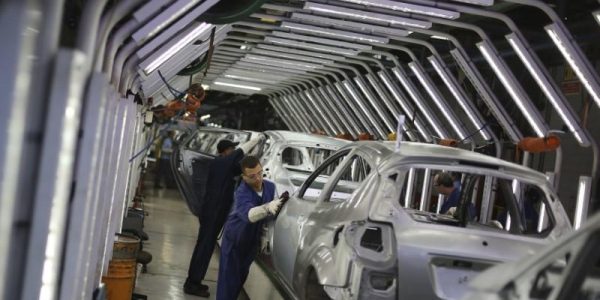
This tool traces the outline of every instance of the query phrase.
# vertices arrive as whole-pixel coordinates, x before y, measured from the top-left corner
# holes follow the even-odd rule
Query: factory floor
[[[144,242],[144,250],[150,252],[153,256],[153,261],[147,265],[147,273],[142,273],[138,278],[134,293],[147,295],[149,299],[168,299],[172,300],[189,299],[208,299],[185,294],[183,290],[183,284],[186,278],[189,263],[197,237],[198,223],[197,218],[191,214],[177,189],[147,189],[145,194],[144,209],[147,214],[144,223],[144,231],[149,235],[149,240]],[[279,293],[262,269],[253,263],[243,291],[238,299],[274,300],[285,299]],[[215,248],[204,283],[209,286],[210,299],[216,299],[216,292],[219,258],[219,247]]]

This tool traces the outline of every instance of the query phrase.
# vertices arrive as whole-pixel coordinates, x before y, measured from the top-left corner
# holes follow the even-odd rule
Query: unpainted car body
[[[465,295],[464,300],[490,300],[501,299],[505,300],[538,299],[578,299],[585,300],[600,299],[600,214],[597,214],[582,228],[556,242],[543,251],[514,262],[499,265],[489,269],[477,277],[469,286],[469,292]]]
[[[294,192],[314,169],[334,151],[349,143],[348,141],[318,135],[285,131],[267,131],[263,133],[267,138],[264,142],[255,146],[249,153],[260,157],[264,172],[264,176],[276,184],[277,191],[281,194],[285,191]],[[210,160],[218,155],[216,146],[221,139],[228,139],[236,142],[243,143],[261,133],[220,128],[204,127],[189,133],[187,139],[183,140],[173,153],[171,164],[180,191],[195,214],[196,196],[201,193],[202,185],[202,178],[205,174]]]
[[[511,261],[538,251],[551,241],[571,230],[566,214],[544,175],[527,168],[491,157],[463,150],[427,144],[403,143],[396,152],[392,144],[380,142],[357,142],[342,148],[321,165],[283,207],[272,228],[272,260],[275,271],[291,293],[302,299],[457,299],[464,294],[467,283],[482,270],[501,262]],[[462,172],[463,193],[458,213],[453,216],[436,213],[435,198],[431,190],[431,178],[435,170]],[[517,195],[524,194],[521,188],[534,189],[544,197],[536,203],[539,213],[536,225],[524,218]],[[469,202],[480,208],[477,219],[466,220],[464,211]],[[484,192],[491,193],[490,185],[501,190],[490,197],[484,197]],[[505,215],[504,225],[496,219],[501,219]]]
[[[260,150],[261,162],[265,177],[276,184],[277,190],[280,194],[287,190],[290,194],[297,190],[311,173],[326,159],[334,152],[349,143],[348,141],[324,136],[287,131],[266,131],[267,140]]]

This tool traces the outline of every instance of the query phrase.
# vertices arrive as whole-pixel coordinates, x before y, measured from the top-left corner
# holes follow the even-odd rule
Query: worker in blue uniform
[[[454,214],[460,203],[461,187],[460,181],[455,178],[447,172],[442,172],[435,175],[433,180],[434,186],[438,191],[440,193],[446,196],[446,198],[440,209],[439,214]],[[467,208],[468,218],[469,220],[473,220],[476,216],[475,206],[470,201]]]
[[[265,221],[271,216],[275,216],[281,207],[283,199],[274,200],[276,193],[274,183],[263,179],[263,169],[257,157],[247,156],[241,161],[242,175],[243,181],[236,191],[234,206],[226,222],[223,234],[217,284],[217,300],[236,300],[247,277],[251,263],[257,255],[260,244],[261,231]]]
[[[199,219],[200,227],[197,240],[190,263],[188,271],[188,276],[184,284],[184,293],[204,297],[210,297],[208,286],[202,283],[206,274],[216,243],[217,237],[225,222],[233,202],[233,197],[235,182],[235,178],[239,176],[241,172],[239,164],[245,153],[249,153],[253,147],[264,140],[265,136],[261,134],[260,135],[243,144],[237,149],[234,148],[239,144],[228,140],[221,140],[217,145],[219,156],[212,161],[209,166],[208,180],[206,186],[206,196],[199,215]]]

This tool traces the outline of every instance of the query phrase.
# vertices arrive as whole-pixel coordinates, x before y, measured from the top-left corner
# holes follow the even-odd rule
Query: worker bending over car
[[[235,192],[234,204],[225,225],[222,239],[217,286],[217,300],[236,300],[248,275],[250,266],[257,254],[260,244],[260,237],[263,225],[271,216],[277,215],[283,203],[283,199],[274,200],[276,193],[274,183],[263,179],[263,171],[259,159],[254,156],[246,156],[240,161],[243,181]]]

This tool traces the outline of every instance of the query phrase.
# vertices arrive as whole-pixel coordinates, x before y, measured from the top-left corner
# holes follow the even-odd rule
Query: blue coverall
[[[221,252],[219,266],[219,271],[217,285],[217,300],[236,300],[248,275],[249,269],[252,262],[256,256],[260,245],[260,236],[263,225],[267,218],[252,224],[248,218],[248,213],[251,208],[265,204],[273,200],[275,196],[275,184],[264,179],[263,183],[262,197],[257,194],[246,182],[242,182],[236,191],[234,206],[226,222],[221,245]]]
[[[440,210],[440,214],[444,214],[452,207],[458,207],[460,203],[460,195],[461,191],[460,182],[458,185],[454,182],[454,189],[444,202]],[[468,217],[469,220],[473,220],[476,216],[476,209],[473,203],[469,202],[467,209]]]
[[[186,284],[199,284],[205,277],[216,243],[217,237],[225,222],[233,202],[233,195],[235,182],[234,177],[242,173],[238,162],[243,158],[244,154],[242,149],[236,149],[229,155],[215,158],[211,163],[209,169],[209,176],[205,201],[201,209],[201,213],[199,217],[200,227],[197,240],[189,267]]]

